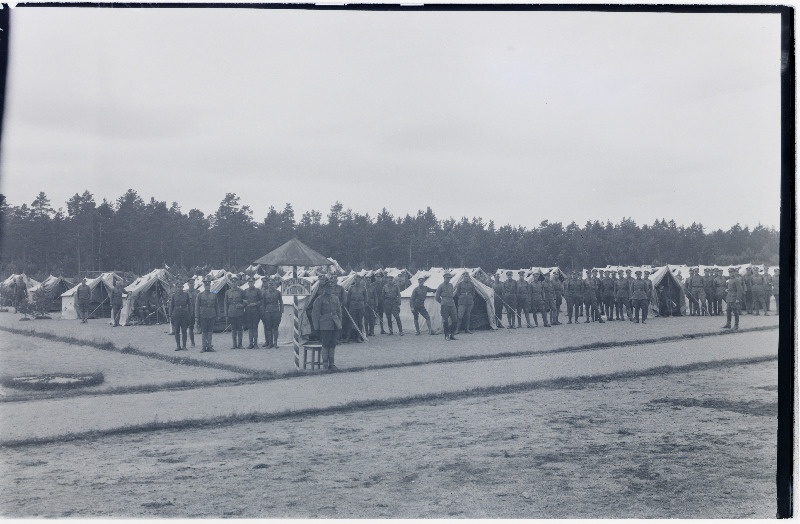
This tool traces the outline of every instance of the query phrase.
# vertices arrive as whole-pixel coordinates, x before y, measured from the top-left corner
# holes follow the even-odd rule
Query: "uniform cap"
[[[449,272],[444,273],[443,277],[446,278],[452,278],[453,274],[448,271]]]
[[[248,276],[246,280],[249,282],[254,282],[255,280],[256,279],[252,276]]]
[[[755,272],[759,272],[760,270],[760,268],[759,268],[756,266],[752,268]]]
[[[202,281],[205,283],[206,282],[211,282],[212,280],[210,276],[205,276],[207,277],[204,277]]]
[[[423,282],[425,279],[425,277],[419,277],[418,280],[419,282]]]
[[[506,273],[506,275],[513,275],[513,271],[509,270],[507,270]]]
[[[737,270],[736,268],[732,267],[727,271],[732,272],[736,272]]]
[[[636,269],[635,274],[642,274],[642,271],[638,270],[637,271]]]

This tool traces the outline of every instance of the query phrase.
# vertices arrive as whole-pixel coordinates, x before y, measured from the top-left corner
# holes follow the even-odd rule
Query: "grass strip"
[[[129,345],[119,349],[114,343],[108,341],[86,340],[73,337],[60,336],[49,333],[39,332],[32,329],[28,330],[0,326],[0,330],[14,334],[39,338],[52,341],[75,345],[92,347],[97,349],[150,358],[180,365],[218,369],[248,375],[261,375],[268,373],[275,375],[275,373],[221,363],[211,362],[205,360],[188,357],[165,355],[160,353],[141,350]]]
[[[588,386],[649,377],[729,368],[764,363],[778,360],[777,355],[759,357],[695,363],[679,366],[660,366],[643,370],[560,378],[498,386],[480,387],[467,390],[424,394],[379,400],[355,401],[338,406],[297,410],[287,410],[277,413],[260,413],[234,414],[204,419],[191,419],[163,422],[155,421],[146,424],[125,426],[106,430],[79,432],[47,437],[12,440],[0,442],[0,448],[13,448],[62,443],[79,440],[92,440],[105,437],[130,435],[165,430],[178,431],[198,429],[213,429],[241,423],[260,423],[314,416],[348,413],[369,410],[380,410],[438,403],[485,396],[519,393],[542,389],[584,388]]]

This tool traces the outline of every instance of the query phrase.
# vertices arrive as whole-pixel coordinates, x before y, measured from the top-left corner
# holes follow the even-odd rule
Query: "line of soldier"
[[[689,302],[690,315],[694,316],[707,315],[719,315],[723,314],[722,302],[727,291],[727,280],[724,276],[722,270],[717,268],[704,268],[704,275],[700,275],[699,268],[690,268],[690,275],[684,282],[685,292]],[[768,315],[770,308],[771,297],[775,295],[776,309],[779,300],[778,286],[774,284],[778,275],[776,267],[776,278],[769,274],[769,267],[765,266],[763,276],[758,266],[747,267],[745,275],[740,275],[744,289],[744,313],[752,315],[760,315],[760,311],[764,309],[764,315]]]

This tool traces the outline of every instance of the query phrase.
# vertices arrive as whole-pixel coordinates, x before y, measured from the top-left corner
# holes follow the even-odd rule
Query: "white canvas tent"
[[[122,277],[113,272],[106,272],[95,278],[88,280],[87,284],[90,290],[90,303],[89,307],[90,317],[110,317],[110,293],[114,286],[115,282],[122,282]],[[79,318],[75,293],[80,283],[79,283],[61,295],[61,309],[62,319],[75,319]]]
[[[33,286],[28,289],[28,301],[33,302],[37,292],[42,291],[50,301],[51,305],[49,311],[53,312],[60,311],[61,307],[59,298],[66,291],[73,287],[73,283],[62,277],[56,277],[51,275],[42,282]]]
[[[171,277],[165,269],[157,269],[138,278],[124,289],[126,293],[123,299],[123,304],[120,316],[120,324],[124,326],[147,322],[158,323],[168,323],[168,306],[171,289]]]
[[[3,281],[0,285],[0,289],[3,293],[8,295],[8,305],[11,305],[14,301],[14,297],[17,292],[16,287],[21,280],[24,284],[24,298],[30,297],[30,293],[32,288],[40,284],[39,282],[27,276],[27,275],[23,273],[21,274],[13,274]]]

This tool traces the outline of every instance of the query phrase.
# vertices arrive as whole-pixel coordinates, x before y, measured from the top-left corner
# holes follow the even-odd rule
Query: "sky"
[[[88,189],[98,200],[115,200],[131,187],[148,201],[150,197],[213,213],[227,192],[237,193],[260,222],[272,205],[279,210],[291,202],[297,217],[314,208],[325,215],[334,202],[374,217],[384,207],[398,217],[430,206],[439,218],[481,217],[487,222],[533,227],[545,220],[564,223],[631,218],[642,224],[666,217],[686,226],[699,221],[709,230],[740,225],[780,225],[780,15],[562,12],[386,12],[226,9],[15,8],[11,16],[10,59],[0,172],[0,190],[12,205],[28,204],[43,190],[57,209],[72,195]]]

